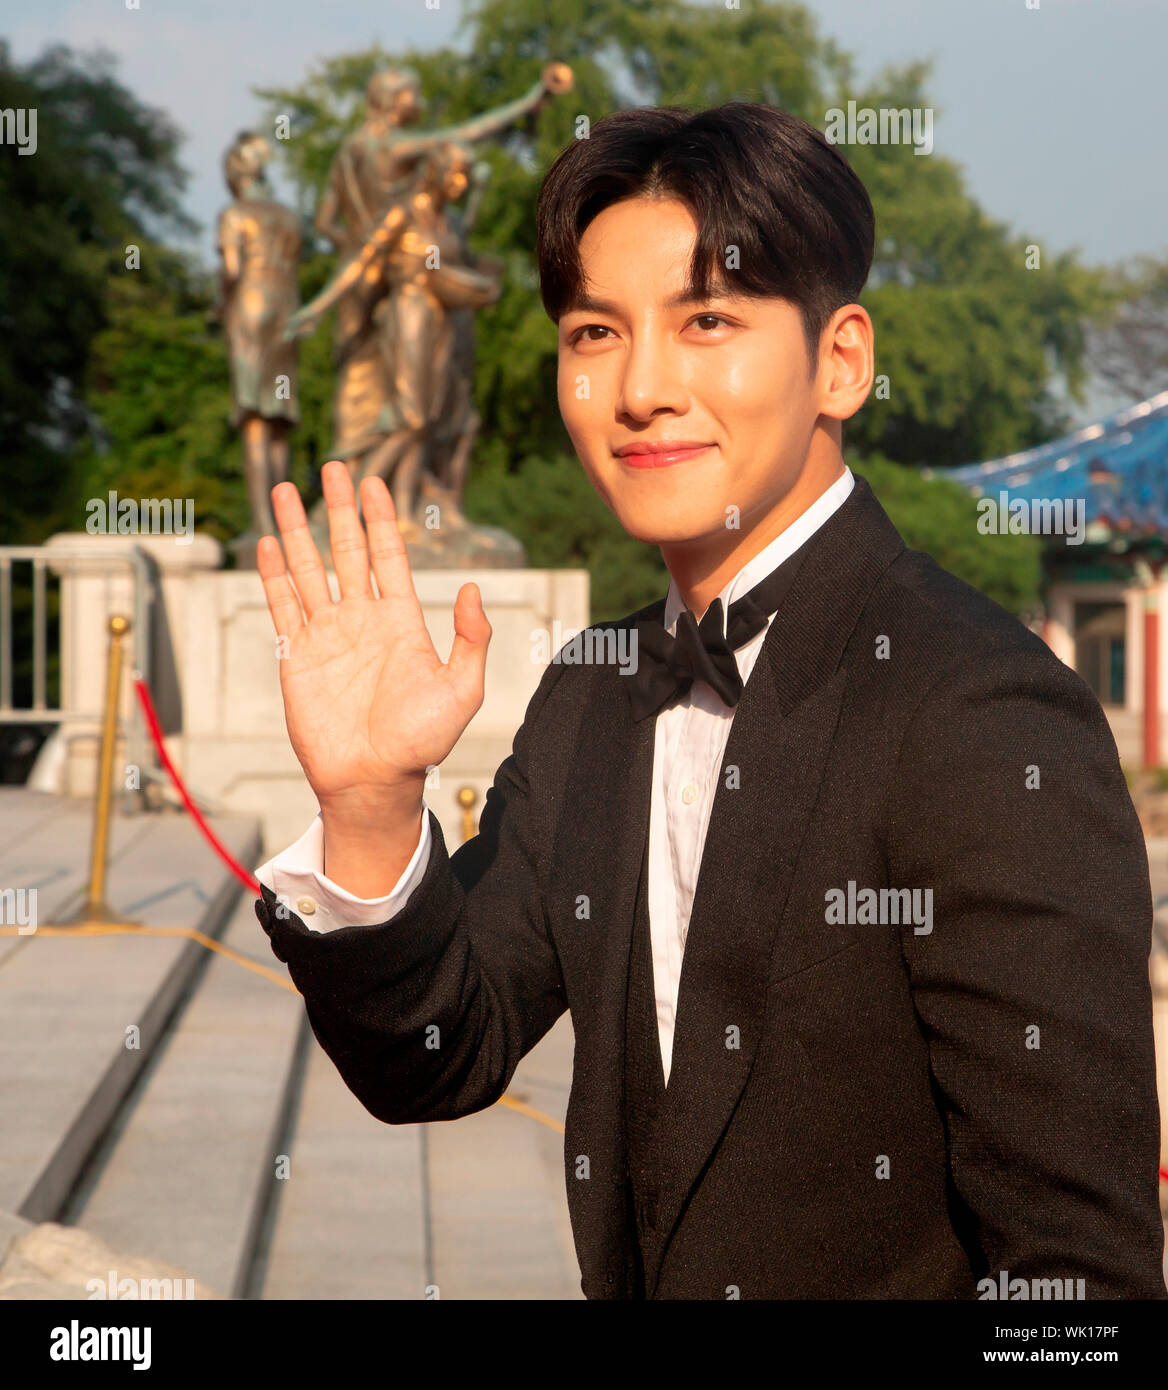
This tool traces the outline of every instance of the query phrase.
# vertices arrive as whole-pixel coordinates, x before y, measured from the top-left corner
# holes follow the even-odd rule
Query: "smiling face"
[[[558,324],[558,397],[564,422],[583,466],[597,491],[631,536],[660,546],[672,571],[688,558],[708,575],[733,555],[739,567],[801,513],[842,471],[838,429],[829,422],[855,412],[866,394],[851,372],[851,394],[839,392],[831,346],[837,324],[868,318],[857,305],[837,312],[826,328],[817,368],[812,374],[799,307],[784,299],[714,295],[698,303],[683,299],[697,226],[686,205],[679,200],[638,196],[608,206],[587,225],[579,246],[589,299],[565,311]],[[663,443],[687,447],[666,453],[638,452]]]

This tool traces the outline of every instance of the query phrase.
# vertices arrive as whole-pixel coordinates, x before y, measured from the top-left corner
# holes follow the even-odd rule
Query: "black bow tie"
[[[771,614],[777,612],[793,580],[802,555],[799,550],[729,607],[725,635],[722,629],[722,599],[714,598],[699,624],[691,610],[684,609],[677,620],[676,637],[670,635],[659,617],[638,619],[635,626],[637,662],[636,670],[626,680],[634,721],[653,715],[687,694],[695,679],[707,682],[727,705],[735,707],[744,689],[734,652],[755,637],[766,625]]]

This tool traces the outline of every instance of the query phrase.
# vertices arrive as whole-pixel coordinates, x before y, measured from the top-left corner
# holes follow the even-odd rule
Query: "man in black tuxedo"
[[[288,658],[280,663],[289,734],[322,809],[311,844],[265,865],[259,918],[305,1000],[314,1033],[362,1104],[388,1124],[453,1119],[495,1103],[523,1057],[568,1008],[577,1042],[565,1142],[566,1181],[584,1293],[591,1298],[975,1298],[1002,1280],[1081,1280],[1085,1297],[1164,1298],[1157,1195],[1159,1133],[1148,973],[1152,906],[1144,844],[1104,715],[1086,685],[1011,615],[904,544],[866,481],[843,466],[841,423],[861,407],[873,383],[873,330],[857,299],[871,264],[874,224],[867,195],[844,159],[814,129],[772,108],[737,102],[710,112],[640,109],[611,116],[558,158],[540,190],[540,291],[559,332],[559,405],[584,470],[630,534],[661,547],[672,581],[666,599],[570,642],[547,669],[485,802],[478,835],[451,856],[422,797],[426,769],[442,761],[481,702],[489,628],[476,585],[459,590],[451,659],[442,663],[427,636],[388,494],[380,481],[361,484],[367,543],[343,465],[323,470],[340,601],[333,603],[294,488],[272,492],[283,543],[261,542],[259,569]],[[310,928],[279,886],[312,880],[323,903]]]

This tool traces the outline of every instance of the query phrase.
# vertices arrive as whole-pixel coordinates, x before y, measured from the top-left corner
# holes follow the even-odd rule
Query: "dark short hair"
[[[816,367],[820,336],[835,310],[858,299],[868,276],[874,249],[874,213],[868,193],[844,156],[814,127],[787,112],[763,104],[738,101],[697,112],[678,107],[631,108],[601,118],[586,139],[574,140],[557,158],[542,181],[537,210],[537,255],[542,303],[555,322],[583,296],[585,285],[578,243],[590,221],[607,206],[633,196],[676,197],[689,207],[697,226],[688,290],[703,298],[719,285],[750,295],[783,297],[800,307],[812,370]],[[739,247],[738,268],[725,268],[728,246]]]

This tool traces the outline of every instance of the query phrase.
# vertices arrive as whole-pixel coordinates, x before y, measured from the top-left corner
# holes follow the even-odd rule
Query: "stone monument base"
[[[406,543],[411,570],[437,570],[492,569],[519,570],[525,568],[526,556],[522,544],[502,528],[467,524],[437,532],[420,526],[410,533]],[[227,550],[233,556],[236,570],[255,570],[258,533],[248,532],[228,543]],[[318,549],[327,566],[331,561],[327,522],[310,517],[309,528]]]
[[[150,684],[171,689],[163,721],[168,749],[195,799],[218,813],[252,815],[261,819],[268,853],[281,849],[302,833],[318,808],[287,739],[280,686],[277,644],[260,581],[254,570],[223,570],[221,548],[207,537],[195,537],[195,544],[179,548],[171,538],[148,538],[147,545],[159,569],[158,655]],[[477,583],[493,632],[488,653],[484,703],[445,762],[433,774],[425,798],[439,820],[451,850],[463,841],[459,790],[469,786],[477,796],[471,812],[476,819],[496,769],[506,756],[551,654],[589,621],[589,584],[587,571],[486,568],[431,569],[415,568],[414,585],[438,654],[445,660],[453,640],[453,603],[463,583]],[[128,578],[114,586],[102,561],[112,549],[125,548],[132,538],[81,534],[55,537],[50,545],[62,554],[62,689],[87,692],[97,715],[105,668],[105,625],[110,613],[128,611],[131,600]],[[92,795],[96,737],[67,744],[64,786],[71,795]],[[123,689],[123,717],[133,709],[128,689]]]

